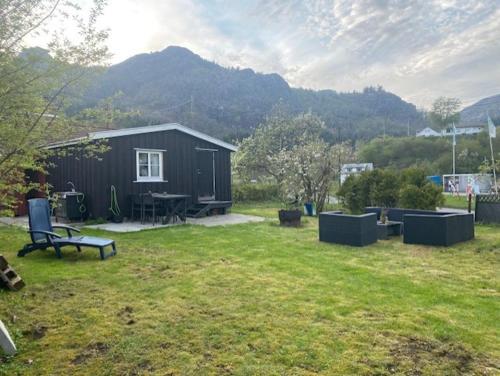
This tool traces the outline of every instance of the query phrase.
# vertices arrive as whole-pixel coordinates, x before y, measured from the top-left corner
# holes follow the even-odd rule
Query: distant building
[[[483,132],[485,128],[481,126],[469,126],[465,127],[456,127],[456,135],[472,135],[477,134]],[[453,136],[453,131],[452,129],[448,129],[442,132],[444,136]]]
[[[422,130],[416,133],[416,136],[419,137],[438,137],[442,135],[442,134],[434,130],[429,127],[427,127]]]
[[[359,174],[365,171],[372,171],[374,167],[372,163],[352,163],[350,164],[343,164],[341,170],[341,172],[340,181],[342,185],[347,178],[347,177],[351,175]]]
[[[453,136],[453,130],[451,129],[441,130],[440,132],[436,131],[429,127],[427,127],[422,130],[416,133],[416,137],[448,137]],[[484,131],[486,127],[480,126],[456,126],[456,135],[473,135],[478,134]]]

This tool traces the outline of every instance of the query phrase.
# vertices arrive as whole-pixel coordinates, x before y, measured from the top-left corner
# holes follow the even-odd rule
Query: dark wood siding
[[[110,138],[107,142],[111,149],[101,156],[101,160],[93,158],[84,158],[80,155],[53,157],[51,161],[56,165],[49,169],[47,180],[54,192],[67,191],[71,188],[66,182],[72,181],[78,190],[85,194],[89,215],[95,218],[100,217],[105,218],[109,217],[110,196],[110,188],[113,184],[116,187],[119,205],[123,214],[128,216],[130,209],[128,198],[130,194],[153,192],[164,192],[191,195],[193,203],[197,198],[196,148],[203,148],[216,149],[215,158],[215,171],[216,189],[215,200],[222,201],[231,201],[231,172],[230,151],[219,146],[176,130],[155,132]],[[165,182],[136,182],[136,148],[166,150],[163,155],[163,174]]]

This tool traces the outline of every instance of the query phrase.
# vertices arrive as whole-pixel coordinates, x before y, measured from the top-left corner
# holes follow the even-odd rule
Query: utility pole
[[[408,118],[407,127],[407,135],[409,138],[410,134],[410,121]]]

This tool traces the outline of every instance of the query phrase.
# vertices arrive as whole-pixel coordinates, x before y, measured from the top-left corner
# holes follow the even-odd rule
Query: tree
[[[26,170],[44,172],[47,158],[51,151],[42,147],[48,143],[66,138],[75,131],[77,125],[82,127],[82,122],[75,123],[73,118],[66,116],[66,110],[71,104],[69,93],[73,98],[95,65],[103,63],[108,56],[105,44],[107,32],[97,27],[98,18],[102,13],[105,4],[105,0],[94,0],[89,12],[82,11],[76,3],[58,0],[14,1],[0,0],[0,135],[0,213],[11,214],[19,196],[34,188],[41,188],[36,182],[27,180]],[[60,17],[70,21],[79,35],[72,42],[64,37],[64,32],[54,32],[51,37],[46,28],[49,21],[56,20]],[[36,49],[26,49],[26,39],[33,34],[43,34],[51,39],[48,50]],[[100,151],[99,145],[88,146],[89,154]]]
[[[264,180],[272,179],[279,187],[283,201],[299,200],[315,201],[318,212],[323,211],[324,204],[333,182],[340,172],[340,164],[350,161],[352,157],[352,149],[346,144],[330,145],[321,138],[322,132],[326,129],[321,119],[310,113],[297,115],[293,117],[288,115],[281,105],[275,107],[271,115],[256,129],[255,134],[242,141],[235,159],[235,169],[239,177],[245,180],[255,179]]]
[[[289,197],[297,197],[306,202],[313,202],[316,204],[317,212],[323,211],[326,199],[329,193],[333,182],[339,175],[341,164],[353,160],[352,149],[347,143],[342,144],[330,145],[323,140],[317,139],[306,144],[297,146],[286,152],[281,154],[284,159],[283,163],[286,172],[280,184],[285,195]]]
[[[432,106],[432,109],[429,114],[431,122],[434,125],[439,129],[445,129],[449,127],[452,123],[458,123],[460,119],[460,113],[461,101],[457,98],[440,97],[435,100]]]
[[[300,146],[319,139],[322,132],[325,128],[324,124],[321,119],[309,113],[305,114],[301,114],[293,117],[288,114],[281,104],[274,107],[270,116],[266,118],[265,122],[258,126],[253,135],[242,140],[239,146],[239,150],[235,158],[235,170],[239,176],[244,180],[248,180],[258,178],[261,180],[271,177],[277,182],[281,181],[286,173],[285,156],[286,152]]]

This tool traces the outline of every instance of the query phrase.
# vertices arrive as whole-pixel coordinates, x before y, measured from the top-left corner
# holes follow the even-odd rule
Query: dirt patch
[[[136,321],[133,317],[133,308],[130,306],[126,306],[120,310],[117,314],[117,316],[121,318],[126,325],[132,325],[136,323]]]
[[[407,375],[418,376],[423,374],[426,367],[429,366],[433,368],[437,365],[450,372],[458,375],[469,372],[474,362],[473,354],[459,344],[451,344],[414,337],[403,337],[398,340],[398,343],[391,347],[390,352],[393,360],[386,365],[386,369],[391,373],[403,374]]]
[[[34,340],[38,340],[44,337],[48,329],[48,327],[41,325],[38,324],[33,326],[28,330],[23,331],[22,334],[27,337]]]
[[[92,358],[104,355],[108,352],[110,347],[107,343],[98,342],[93,344],[88,345],[86,349],[79,354],[70,362],[74,365],[78,365],[83,363],[89,359]]]
[[[233,368],[231,365],[225,364],[217,364],[216,367],[218,371],[216,372],[220,375],[221,374],[233,374]]]

